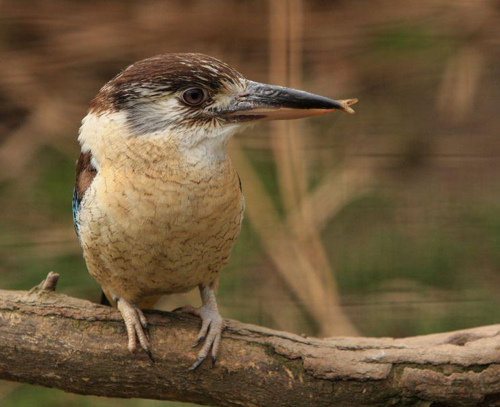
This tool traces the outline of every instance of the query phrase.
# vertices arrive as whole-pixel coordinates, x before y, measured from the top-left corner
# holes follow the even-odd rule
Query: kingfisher
[[[216,295],[220,271],[227,262],[241,228],[245,205],[240,179],[227,153],[228,140],[236,133],[259,121],[302,118],[331,112],[336,109],[352,114],[356,99],[336,100],[289,88],[264,84],[248,80],[233,68],[213,57],[195,53],[176,53],[155,56],[132,64],[103,86],[91,102],[80,129],[78,140],[82,148],[76,166],[76,183],[73,196],[73,216],[75,226],[89,273],[99,283],[106,299],[121,312],[128,336],[128,349],[133,353],[140,347],[152,358],[147,321],[142,309],[151,309],[161,296],[186,292],[198,287],[203,301],[201,307],[186,306],[180,310],[197,315],[202,322],[195,346],[202,346],[191,370],[198,368],[209,355],[215,364],[225,324],[218,310]]]

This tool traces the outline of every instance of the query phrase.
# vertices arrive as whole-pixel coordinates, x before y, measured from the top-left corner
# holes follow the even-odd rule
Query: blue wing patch
[[[72,206],[73,223],[74,223],[75,230],[79,240],[81,241],[77,219],[78,219],[78,215],[80,203],[80,199],[78,197],[77,190],[75,186],[73,193]]]
[[[74,226],[78,237],[81,243],[81,237],[78,222],[81,202],[87,190],[90,186],[97,173],[96,169],[92,166],[92,156],[90,151],[84,152],[86,153],[81,152],[78,159],[76,167],[76,180],[75,187],[73,192],[72,209]]]

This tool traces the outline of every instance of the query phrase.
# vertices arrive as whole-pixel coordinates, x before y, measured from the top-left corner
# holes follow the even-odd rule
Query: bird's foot
[[[147,321],[143,312],[135,305],[123,299],[117,299],[117,306],[123,317],[128,336],[128,348],[131,353],[134,353],[137,349],[137,339],[139,340],[139,344],[153,362],[154,362],[151,352],[148,337],[149,333]]]
[[[211,355],[212,367],[214,367],[216,362],[222,334],[225,327],[225,323],[216,306],[215,307],[211,304],[206,304],[199,308],[188,306],[179,309],[179,311],[189,313],[197,316],[202,319],[202,326],[199,332],[196,343],[191,347],[195,348],[204,343],[198,355],[197,361],[188,370],[195,370],[200,366],[209,354]]]

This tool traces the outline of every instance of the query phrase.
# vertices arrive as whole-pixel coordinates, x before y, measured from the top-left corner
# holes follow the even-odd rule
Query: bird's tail
[[[140,303],[136,304],[142,309],[153,309],[155,305],[159,300],[162,296],[150,296],[152,297],[147,297],[143,299]],[[113,307],[117,307],[116,303],[108,293],[103,290],[101,294],[100,304]]]
[[[112,306],[110,301],[104,291],[101,291],[101,296],[100,303],[101,305]]]

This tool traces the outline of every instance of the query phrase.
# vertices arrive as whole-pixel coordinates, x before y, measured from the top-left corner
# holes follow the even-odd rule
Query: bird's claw
[[[192,371],[193,371],[197,369],[203,362],[205,358],[203,357],[198,357],[197,361],[187,370]]]
[[[180,309],[184,312],[190,313],[200,317],[202,320],[202,326],[199,332],[196,343],[191,348],[195,348],[204,343],[204,344],[199,353],[196,362],[188,369],[192,371],[197,369],[203,362],[209,354],[211,355],[212,367],[214,367],[216,362],[222,334],[225,327],[224,321],[220,315],[217,308],[207,306],[203,306],[200,308],[195,308],[191,306],[187,306]]]
[[[152,363],[155,363],[155,359],[153,357],[150,349],[146,350],[145,351]]]
[[[193,346],[192,344],[192,348],[196,348],[200,345],[202,344],[205,339],[205,336],[201,336],[203,337],[198,338],[196,343]]]
[[[117,306],[121,313],[125,324],[128,336],[128,348],[131,353],[134,353],[137,349],[137,338],[141,347],[146,353],[152,362],[154,363],[154,359],[151,353],[149,342],[150,334],[146,318],[142,311],[137,306],[123,299],[118,299]]]

